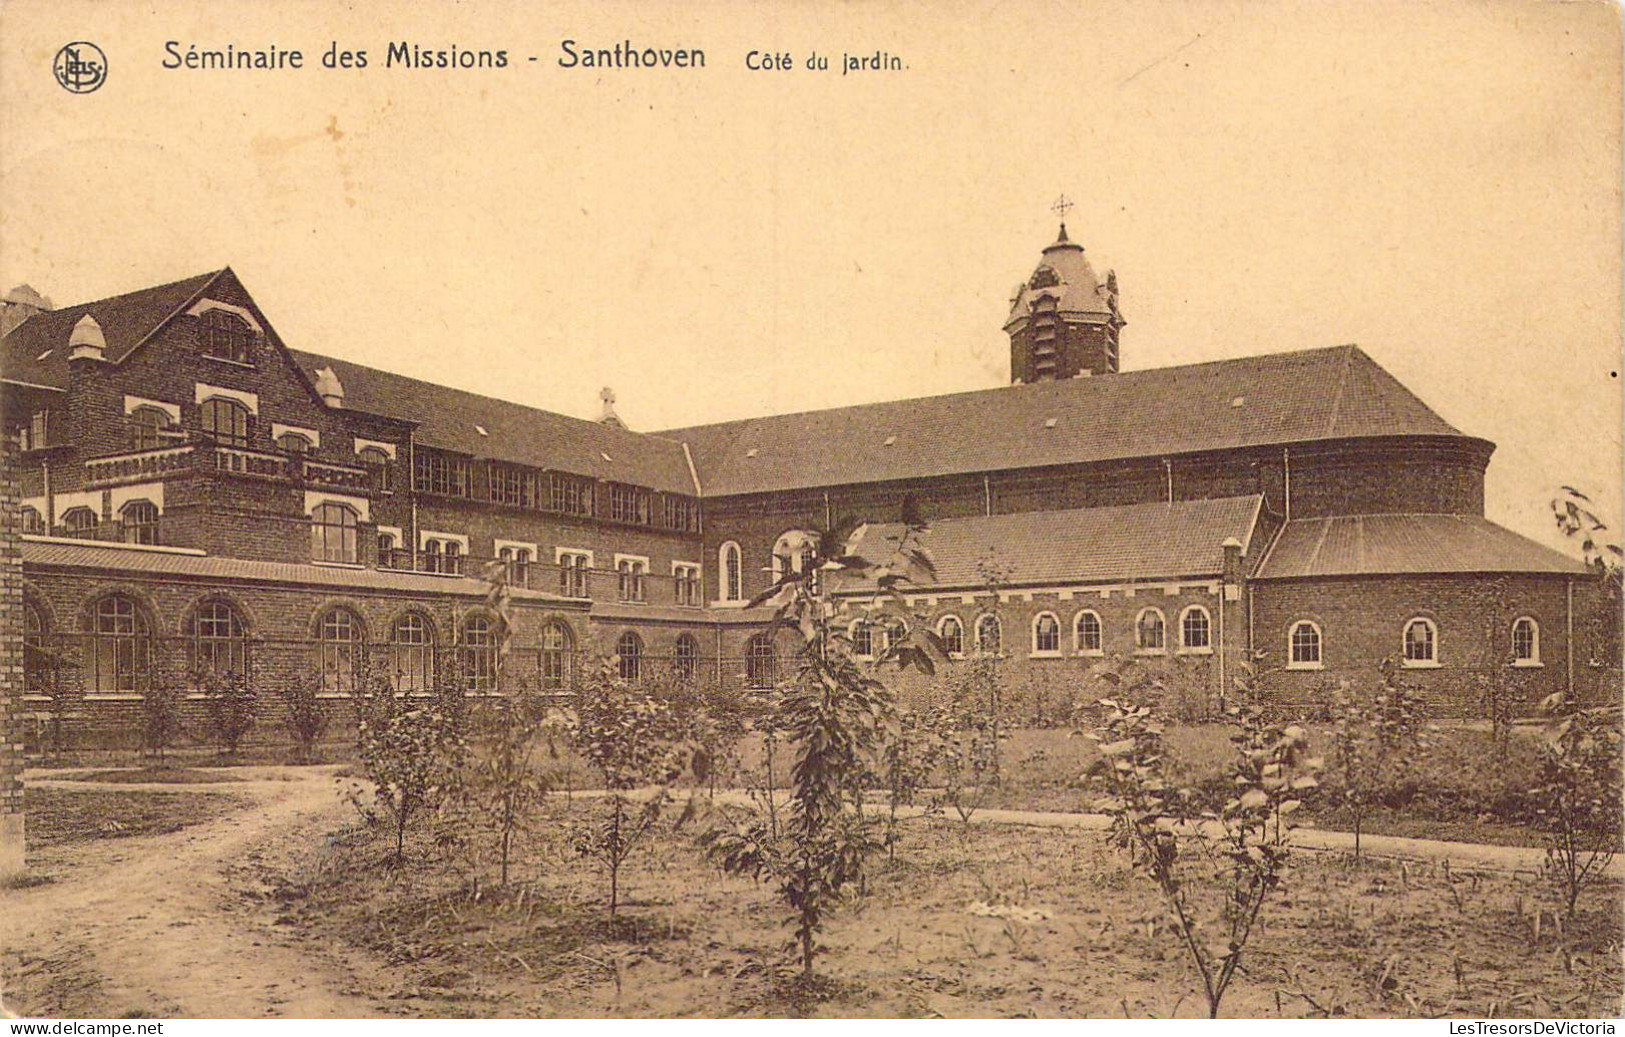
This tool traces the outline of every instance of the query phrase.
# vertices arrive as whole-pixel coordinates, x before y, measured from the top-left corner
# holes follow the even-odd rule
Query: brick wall
[[[1526,713],[1547,694],[1565,689],[1568,680],[1567,577],[1519,575],[1507,576],[1464,575],[1342,578],[1258,581],[1249,586],[1254,612],[1254,647],[1265,653],[1262,663],[1265,688],[1275,697],[1292,701],[1326,702],[1341,679],[1368,687],[1376,680],[1376,665],[1385,658],[1401,658],[1403,626],[1414,617],[1425,617],[1437,624],[1437,669],[1404,669],[1402,674],[1445,713],[1484,715],[1479,679],[1496,679]],[[1300,620],[1314,621],[1322,631],[1323,670],[1285,670],[1288,631]],[[1540,667],[1511,667],[1511,624],[1522,615],[1532,617],[1539,624]]]
[[[13,445],[8,436],[0,435],[0,880],[21,872],[25,861],[25,821],[21,775],[23,763],[23,738],[20,729],[21,696],[24,684],[22,649],[23,615],[23,581],[18,534],[16,485],[13,476]]]

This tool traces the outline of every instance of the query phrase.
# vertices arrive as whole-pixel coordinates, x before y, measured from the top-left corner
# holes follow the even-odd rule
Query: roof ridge
[[[92,307],[134,296],[154,293],[205,277],[204,286],[230,268],[226,266],[210,271],[103,297],[56,307],[50,310],[42,310],[17,325],[7,336],[24,326],[36,317],[59,313],[84,307]]]
[[[1307,347],[1163,366],[1128,370],[1094,377],[992,386],[931,395],[848,404],[738,418],[658,430],[649,434],[666,436],[772,419],[790,418],[862,408],[891,405],[905,405],[1010,391],[1044,389],[1050,386],[1074,386],[1080,384],[1106,385],[1155,374],[1184,371],[1290,357],[1298,357],[1358,348],[1351,343],[1328,346]]]
[[[1340,414],[1342,401],[1346,390],[1349,373],[1352,366],[1354,354],[1358,350],[1358,346],[1350,345],[1344,355],[1344,363],[1340,372],[1336,389],[1333,396],[1331,409],[1326,428],[1325,438],[1334,438],[1334,434]]]
[[[542,407],[425,379],[339,357],[288,347],[296,360],[301,357],[325,363],[335,362],[387,377],[425,385],[441,391],[454,392],[477,399],[519,408],[595,428],[600,428],[643,439],[661,439],[677,449],[683,446],[683,442],[652,432],[644,432],[621,426],[616,426]]]

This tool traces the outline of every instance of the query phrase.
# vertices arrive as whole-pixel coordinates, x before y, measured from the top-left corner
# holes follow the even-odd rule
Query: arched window
[[[937,633],[947,654],[951,657],[963,656],[965,646],[963,625],[957,616],[951,614],[943,617],[938,622]]]
[[[357,563],[357,527],[358,517],[355,510],[343,504],[329,502],[317,505],[312,512],[311,529],[311,556],[314,561]]]
[[[286,431],[276,439],[276,445],[282,450],[289,453],[301,454],[308,453],[313,447],[312,441],[306,436],[298,432]]]
[[[99,524],[99,516],[90,507],[72,507],[63,513],[61,523],[67,536],[82,538],[93,538]]]
[[[618,674],[622,680],[635,681],[641,677],[642,640],[634,631],[625,631],[617,641]]]
[[[252,363],[254,334],[249,324],[237,315],[221,309],[210,309],[199,315],[199,334],[203,352],[207,356],[243,363]]]
[[[432,691],[434,687],[434,647],[433,627],[424,616],[416,612],[405,612],[395,619],[391,629],[391,654],[393,686],[397,693],[420,693]]]
[[[483,693],[497,691],[498,663],[498,631],[497,622],[483,615],[475,614],[466,618],[462,626],[462,672],[465,691]]]
[[[249,410],[237,400],[216,397],[205,400],[201,406],[202,431],[221,446],[246,447],[249,441]]]
[[[1199,605],[1190,605],[1180,615],[1180,650],[1189,653],[1200,653],[1212,651],[1211,626],[1211,618],[1206,608]]]
[[[25,534],[43,535],[47,531],[41,513],[35,508],[24,506],[19,509],[20,532]]]
[[[166,438],[163,434],[171,428],[171,416],[162,409],[151,406],[138,406],[131,411],[129,417],[131,432],[131,450],[138,451],[156,449],[166,445]]]
[[[1002,630],[1000,622],[996,615],[989,613],[981,616],[977,621],[975,630],[977,652],[986,655],[996,655],[1001,651],[1002,639]]]
[[[1153,607],[1148,607],[1140,612],[1136,619],[1135,628],[1136,650],[1141,653],[1150,654],[1159,654],[1166,651],[1166,642],[1165,619],[1161,611]]]
[[[92,645],[88,689],[100,693],[137,693],[145,690],[150,680],[152,651],[150,630],[145,618],[131,598],[113,593],[96,602],[92,619]]]
[[[1034,618],[1032,626],[1032,654],[1037,655],[1060,655],[1060,625],[1056,616],[1049,612],[1041,612]]]
[[[1301,620],[1290,627],[1287,663],[1287,669],[1322,669],[1322,636],[1320,628],[1313,621]]]
[[[382,449],[375,446],[368,446],[359,451],[357,455],[361,463],[371,471],[375,490],[386,492],[391,491],[390,466],[390,456]]]
[[[868,620],[859,618],[851,623],[848,630],[852,653],[856,658],[872,658],[875,654],[875,628]]]
[[[684,633],[678,636],[675,643],[674,672],[678,679],[686,681],[694,678],[697,669],[698,653],[698,642],[692,635]]]
[[[775,544],[773,552],[773,576],[776,582],[787,574],[802,575],[810,573],[816,561],[817,538],[813,533],[803,530],[794,530],[782,534]]]
[[[1430,667],[1438,665],[1437,628],[1433,621],[1423,617],[1416,617],[1407,622],[1403,630],[1403,665],[1411,667]]]
[[[1074,621],[1074,641],[1075,649],[1079,654],[1097,656],[1103,654],[1103,629],[1101,620],[1098,614],[1091,610],[1083,610],[1076,615]]]
[[[1517,619],[1513,624],[1511,630],[1511,640],[1514,666],[1534,667],[1540,665],[1540,644],[1538,623],[1531,617],[1525,616]]]
[[[121,524],[125,543],[154,545],[159,543],[158,527],[159,511],[155,505],[145,500],[127,502],[120,511]]]
[[[248,644],[245,625],[241,617],[229,603],[219,600],[202,603],[192,616],[192,673],[198,677],[210,674],[248,676]]]
[[[552,691],[563,690],[568,686],[573,645],[573,636],[568,626],[558,621],[551,621],[542,630],[541,675],[543,688]]]
[[[772,687],[775,679],[776,661],[774,646],[770,635],[766,633],[758,633],[748,640],[746,651],[746,680],[748,687],[755,689],[763,689]]]
[[[24,692],[33,695],[51,694],[53,690],[51,655],[48,648],[45,626],[41,613],[34,602],[25,600],[23,608]]]
[[[741,550],[737,543],[729,542],[722,545],[719,552],[719,570],[721,581],[721,596],[724,601],[743,601]]]
[[[356,676],[362,660],[363,645],[363,627],[359,618],[349,609],[340,607],[331,609],[320,617],[317,629],[317,669],[320,676],[320,688],[323,693],[334,695],[349,695],[356,691]]]

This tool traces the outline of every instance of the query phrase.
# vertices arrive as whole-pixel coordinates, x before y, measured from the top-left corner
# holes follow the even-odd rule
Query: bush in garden
[[[145,691],[142,698],[143,746],[148,753],[156,756],[160,761],[164,759],[167,751],[174,746],[183,733],[181,706],[184,696],[182,684],[171,675],[160,671],[154,673],[152,683]]]
[[[1539,750],[1539,782],[1530,793],[1536,798],[1547,849],[1546,871],[1558,890],[1572,919],[1581,890],[1602,877],[1620,848],[1622,789],[1621,766],[1621,709],[1617,706],[1584,709],[1575,707],[1564,693],[1556,693],[1542,703],[1541,710],[1551,718]]]
[[[995,716],[986,711],[987,689],[998,677],[992,660],[978,659],[972,661],[966,671],[947,682],[946,699],[933,707],[925,721],[936,744],[936,761],[942,787],[938,807],[950,807],[966,826],[990,795],[999,778],[999,741],[1008,731],[1001,731]]]
[[[395,838],[394,859],[397,865],[404,860],[404,837],[408,826],[435,810],[448,795],[459,792],[465,744],[458,710],[448,694],[411,700],[395,694],[379,679],[365,702],[357,702],[363,716],[358,724],[357,745],[359,762],[375,788],[370,801],[354,800],[370,822],[389,824]]]
[[[763,599],[778,602],[773,629],[789,628],[799,635],[794,674],[780,688],[775,726],[793,748],[789,816],[777,838],[760,815],[738,825],[717,825],[701,837],[709,856],[726,871],[772,881],[791,910],[792,948],[799,957],[803,982],[813,979],[819,934],[830,911],[864,882],[867,857],[882,847],[875,820],[862,812],[864,777],[871,773],[892,705],[890,691],[873,675],[879,666],[891,664],[935,672],[930,653],[915,638],[941,651],[935,636],[898,617],[895,634],[872,666],[855,658],[845,632],[834,621],[835,607],[826,596],[835,582],[855,581],[875,588],[877,601],[901,608],[897,587],[930,564],[915,544],[923,526],[905,503],[905,530],[892,539],[891,558],[878,564],[855,554],[851,545],[861,539],[862,528],[848,521],[818,535],[813,561],[800,572],[787,571]]]
[[[471,761],[461,790],[467,804],[495,835],[500,866],[500,885],[508,886],[514,837],[528,825],[548,786],[534,755],[544,717],[544,706],[525,686],[493,700],[474,725]]]
[[[578,752],[602,773],[605,791],[601,818],[579,830],[574,845],[579,854],[595,858],[608,874],[610,884],[608,912],[614,918],[619,904],[621,867],[649,834],[671,800],[669,786],[684,770],[685,761],[680,729],[669,706],[619,677],[614,661],[607,660],[582,680],[576,700],[571,736]],[[656,785],[656,792],[640,800],[628,795],[631,790]]]
[[[314,749],[328,725],[329,716],[319,695],[319,678],[312,674],[305,673],[296,675],[280,687],[279,692],[284,710],[284,724],[296,747],[298,758],[303,762],[310,762]]]
[[[1229,771],[1233,794],[1220,809],[1191,817],[1186,795],[1173,789],[1168,780],[1168,760],[1162,748],[1162,728],[1147,708],[1122,699],[1101,699],[1104,718],[1090,737],[1099,742],[1100,759],[1090,773],[1106,792],[1096,807],[1111,816],[1113,838],[1129,850],[1131,866],[1156,883],[1164,898],[1173,929],[1201,981],[1211,1017],[1216,1017],[1271,893],[1280,888],[1289,858],[1289,832],[1302,795],[1315,787],[1320,761],[1307,755],[1307,737],[1301,726],[1274,726],[1252,707],[1235,707],[1227,713],[1235,728],[1232,740],[1236,755]]]
[[[1375,691],[1367,696],[1356,692],[1347,682],[1340,686],[1331,709],[1334,728],[1327,799],[1346,813],[1354,828],[1356,860],[1361,856],[1364,823],[1374,808],[1417,779],[1428,750],[1427,713],[1421,698],[1403,681],[1393,660],[1385,660],[1378,666],[1379,678]]]
[[[899,840],[898,825],[900,810],[914,805],[919,792],[928,782],[940,763],[942,745],[923,716],[911,710],[899,710],[893,727],[880,752],[877,772],[871,780],[885,790],[887,798],[886,828],[884,841],[889,858],[895,858],[895,849]]]

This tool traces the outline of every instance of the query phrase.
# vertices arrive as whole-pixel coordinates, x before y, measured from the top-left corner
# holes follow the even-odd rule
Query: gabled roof
[[[312,381],[318,368],[331,367],[345,389],[345,407],[419,423],[414,437],[418,443],[455,452],[638,485],[660,491],[693,495],[695,487],[682,444],[611,425],[567,416],[428,382],[317,354],[290,350],[295,361]]]
[[[1500,573],[1582,574],[1590,571],[1581,562],[1477,516],[1398,514],[1299,519],[1286,523],[1264,559],[1257,579],[1396,574]]]
[[[940,396],[743,420],[656,433],[691,445],[707,497],[1109,460],[1341,438],[1404,435],[1462,436],[1355,345],[1334,347],[1059,381],[1048,381]]]
[[[907,586],[906,592],[929,593],[936,588],[975,589],[987,582],[977,567],[986,559],[1003,568],[1003,584],[1034,586],[1081,582],[1148,581],[1171,578],[1219,576],[1222,572],[1223,542],[1231,536],[1248,545],[1262,503],[1259,495],[1239,497],[934,520],[919,541],[935,566],[935,581]],[[873,561],[884,562],[904,527],[896,524],[868,525],[853,551]],[[842,592],[857,591],[856,587],[840,586]]]
[[[68,370],[67,361],[69,338],[75,325],[87,314],[96,320],[106,341],[105,359],[115,363],[123,360],[131,351],[225,271],[219,270],[101,300],[38,313],[15,328],[0,341],[0,379],[59,388],[67,387]]]
[[[22,538],[23,564],[28,567],[68,568],[151,575],[318,586],[354,590],[375,590],[426,595],[486,596],[490,587],[474,577],[434,575],[399,571],[252,560],[228,557],[152,550],[135,550],[116,544],[26,536]],[[545,592],[515,587],[508,592],[514,599],[543,601],[583,608],[582,602]]]

